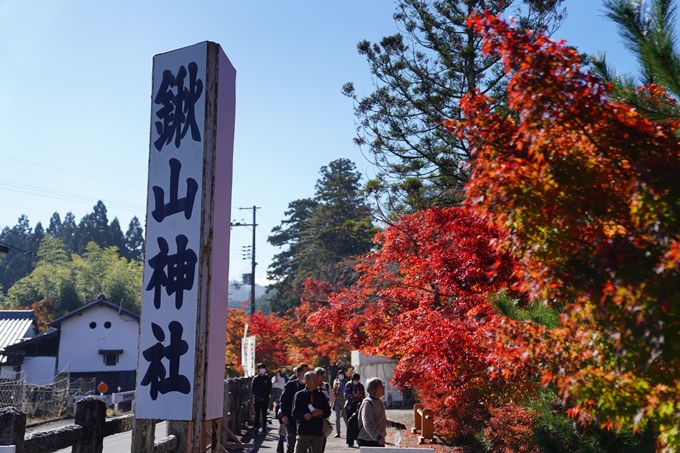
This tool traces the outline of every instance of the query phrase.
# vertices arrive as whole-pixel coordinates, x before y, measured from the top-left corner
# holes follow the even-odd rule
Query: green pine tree
[[[346,282],[355,278],[353,266],[346,261],[371,249],[373,236],[376,230],[372,223],[371,209],[361,192],[361,174],[357,171],[354,163],[347,159],[338,159],[320,169],[321,178],[317,181],[314,199],[302,199],[291,202],[281,224],[273,229],[268,241],[273,245],[284,248],[282,252],[276,255],[268,269],[268,279],[275,281],[268,289],[272,311],[280,313],[299,305],[302,286],[309,278],[336,283]]]
[[[376,43],[362,41],[357,46],[360,54],[366,57],[374,84],[374,91],[366,96],[358,94],[353,83],[343,86],[344,94],[353,99],[357,126],[356,143],[368,148],[368,154],[381,172],[367,185],[368,193],[380,200],[386,215],[431,207],[456,205],[462,198],[462,188],[469,176],[464,163],[472,159],[465,143],[449,132],[442,124],[444,120],[460,118],[459,102],[464,95],[477,90],[497,100],[493,108],[503,109],[505,97],[506,79],[499,65],[499,57],[481,55],[481,38],[466,26],[466,18],[474,12],[488,11],[493,14],[513,14],[519,27],[552,33],[566,16],[561,6],[564,0],[521,0],[499,1],[477,0],[404,0],[399,2],[393,17],[400,33],[385,37]]]

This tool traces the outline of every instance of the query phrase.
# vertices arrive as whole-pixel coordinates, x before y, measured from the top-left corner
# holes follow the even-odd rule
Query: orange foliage
[[[260,311],[249,317],[249,327],[248,336],[252,335],[256,336],[256,363],[264,362],[270,370],[281,368],[290,363],[285,342],[288,332],[287,324],[284,320],[276,318],[273,314],[265,316]]]
[[[45,299],[43,300],[32,304],[31,308],[34,312],[36,316],[39,329],[40,332],[45,332],[47,329],[47,324],[53,321],[55,305],[52,301]]]
[[[501,56],[509,75],[508,104],[514,114],[508,117],[491,111],[491,100],[479,94],[468,95],[461,103],[464,119],[448,124],[469,145],[474,157],[471,180],[467,187],[468,204],[496,227],[504,229],[503,245],[516,259],[517,289],[562,311],[562,328],[550,330],[532,323],[506,323],[507,340],[522,346],[517,356],[542,374],[543,384],[553,383],[574,406],[569,413],[581,421],[597,421],[603,427],[643,427],[651,420],[660,428],[662,442],[669,446],[680,446],[680,275],[680,178],[680,145],[675,134],[680,123],[651,121],[631,107],[608,98],[610,87],[582,69],[578,52],[544,36],[519,31],[501,19],[488,15],[469,18],[469,23],[484,39],[484,52]],[[668,104],[669,96],[657,86],[643,87],[645,95]]]
[[[287,326],[285,321],[277,318],[273,315],[264,316],[261,311],[251,316],[246,315],[243,309],[229,308],[227,317],[226,358],[226,370],[229,375],[243,375],[243,368],[241,362],[241,346],[246,322],[249,326],[248,336],[256,336],[256,363],[265,362],[270,370],[288,365],[290,361],[286,345]]]
[[[290,334],[288,342],[291,357],[294,363],[307,363],[328,366],[339,366],[345,368],[350,364],[349,350],[344,336],[323,325],[308,323],[309,319],[315,312],[328,305],[328,299],[334,288],[330,282],[318,282],[310,279],[304,283],[304,288],[301,298],[301,304],[292,311],[289,322]]]
[[[229,308],[227,315],[226,349],[225,360],[225,366],[227,374],[231,376],[243,375],[243,368],[241,362],[241,348],[245,325],[248,321],[248,317],[243,309]]]
[[[488,408],[503,403],[509,398],[522,398],[528,384],[521,379],[490,379],[489,369],[500,366],[503,360],[496,350],[499,317],[487,299],[487,295],[509,285],[511,263],[507,255],[496,251],[493,244],[501,237],[498,230],[488,228],[483,221],[462,208],[432,209],[403,217],[376,236],[375,242],[379,250],[362,260],[356,268],[362,275],[357,284],[331,295],[329,306],[321,308],[309,319],[314,325],[325,326],[346,337],[349,343],[365,352],[399,359],[394,378],[396,385],[417,387],[421,400],[437,413],[438,432],[448,436],[473,435],[489,417]]]

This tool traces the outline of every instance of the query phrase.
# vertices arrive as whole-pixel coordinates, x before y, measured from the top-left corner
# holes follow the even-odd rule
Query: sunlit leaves
[[[416,387],[420,398],[437,412],[438,430],[448,436],[469,435],[481,427],[488,417],[488,409],[506,398],[508,392],[521,399],[526,383],[524,379],[490,379],[489,370],[500,365],[502,361],[496,350],[499,318],[486,296],[509,284],[511,265],[508,255],[496,251],[494,244],[501,237],[498,230],[489,227],[479,218],[462,208],[432,209],[404,216],[376,236],[377,251],[363,259],[355,269],[362,274],[357,285],[331,294],[329,307],[319,309],[310,319],[311,324],[333,329],[355,347],[369,353],[398,358],[399,363],[395,370],[395,382],[400,386]]]
[[[679,445],[677,412],[669,409],[678,406],[680,343],[678,248],[680,228],[680,149],[675,133],[679,123],[656,122],[609,96],[611,86],[582,70],[579,56],[565,45],[531,33],[524,33],[488,14],[471,19],[469,24],[485,37],[484,51],[501,57],[509,75],[508,104],[514,114],[508,117],[492,113],[490,100],[478,94],[468,95],[463,102],[464,118],[448,123],[458,136],[469,143],[474,157],[471,180],[467,187],[468,204],[489,221],[506,232],[502,244],[516,259],[517,289],[562,311],[562,326],[551,330],[529,322],[505,324],[510,338],[522,346],[527,366],[543,374],[543,382],[556,384],[564,397],[574,404],[570,415],[579,420],[613,428],[630,426],[640,428],[651,422],[660,428],[662,441],[670,448]],[[642,88],[651,97],[668,102],[668,96],[657,85]]]

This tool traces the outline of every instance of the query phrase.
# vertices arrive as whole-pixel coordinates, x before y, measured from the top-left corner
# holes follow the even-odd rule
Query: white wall
[[[352,364],[353,368],[353,372],[361,374],[361,382],[365,385],[367,380],[374,377],[377,377],[383,380],[386,389],[385,396],[389,406],[391,402],[398,401],[403,401],[403,395],[392,386],[390,382],[394,377],[394,369],[399,361],[378,356],[368,356],[363,354],[358,351],[351,351]]]
[[[25,372],[26,382],[33,385],[50,385],[54,383],[54,378],[56,367],[56,357],[25,357],[21,369]]]
[[[62,322],[61,327],[58,362],[59,369],[63,368],[68,364],[71,372],[118,371],[136,369],[138,350],[138,331],[139,325],[137,320],[106,307],[96,306]],[[117,365],[113,366],[106,366],[104,362],[104,356],[98,353],[100,349],[122,349],[123,353],[119,357]],[[111,323],[110,329],[105,328],[106,321]],[[92,322],[97,323],[95,328],[89,327]]]

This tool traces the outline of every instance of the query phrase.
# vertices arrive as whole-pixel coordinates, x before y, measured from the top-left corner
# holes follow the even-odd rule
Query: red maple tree
[[[520,346],[520,357],[541,374],[544,384],[553,383],[573,406],[570,413],[582,422],[594,421],[605,427],[645,427],[650,420],[659,430],[661,443],[671,450],[680,446],[680,309],[680,235],[680,148],[676,133],[680,122],[653,122],[629,106],[608,97],[610,87],[583,69],[577,52],[561,42],[518,29],[499,18],[487,15],[470,18],[469,23],[484,39],[484,52],[501,54],[510,78],[508,89],[509,116],[491,111],[491,100],[479,94],[470,94],[462,103],[464,118],[449,124],[469,145],[473,153],[472,176],[467,187],[468,205],[505,233],[502,238],[504,248],[515,257],[516,288],[562,312],[562,327],[550,330],[530,322],[506,322],[506,338]],[[641,87],[649,99],[668,104],[675,101],[657,86]]]
[[[295,363],[306,363],[330,367],[335,366],[346,368],[350,365],[350,352],[344,336],[337,333],[326,325],[310,323],[309,318],[316,312],[327,306],[331,294],[338,289],[337,285],[327,281],[321,282],[310,279],[304,283],[304,288],[301,295],[301,304],[290,312],[288,317],[289,329],[288,345],[291,357]]]
[[[375,241],[378,250],[362,260],[355,269],[362,275],[356,285],[330,295],[329,305],[316,312],[310,319],[313,324],[330,327],[336,332],[343,333],[350,344],[370,354],[399,358],[394,380],[398,386],[416,387],[421,401],[436,411],[439,432],[449,437],[473,435],[489,417],[489,408],[504,403],[510,396],[520,399],[529,383],[520,378],[490,380],[489,368],[498,367],[502,359],[496,350],[499,316],[487,299],[488,295],[509,285],[511,262],[508,255],[495,249],[494,242],[500,239],[500,230],[487,227],[485,222],[463,208],[433,209],[402,217],[376,236]]]
[[[286,344],[287,328],[286,321],[273,315],[266,316],[260,311],[251,316],[247,315],[243,309],[230,308],[227,315],[226,356],[226,366],[227,374],[234,375],[243,375],[243,370],[241,359],[241,345],[246,323],[248,326],[248,336],[256,336],[256,363],[264,362],[270,370],[283,367],[290,364],[290,361]]]

